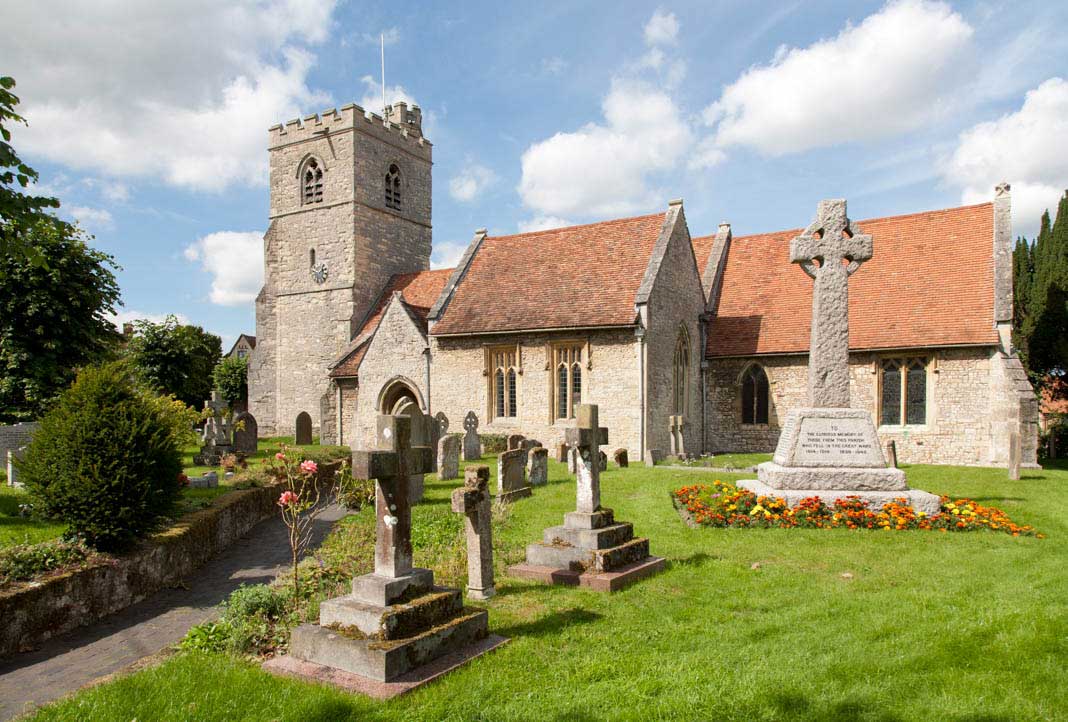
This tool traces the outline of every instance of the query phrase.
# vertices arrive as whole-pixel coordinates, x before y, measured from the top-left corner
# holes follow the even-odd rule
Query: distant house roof
[[[862,232],[873,236],[874,254],[849,280],[849,320],[851,350],[997,344],[994,327],[993,208],[991,202],[979,205],[853,222]],[[729,249],[716,316],[710,321],[706,354],[711,357],[809,352],[813,281],[789,257],[789,243],[802,229],[733,238]],[[699,266],[704,269],[712,244],[712,235],[692,239]]]
[[[1068,383],[1062,379],[1052,379],[1049,387],[1042,389],[1040,400],[1040,410],[1043,415],[1063,414],[1068,416]]]
[[[332,368],[330,377],[337,378],[353,377],[357,375],[360,364],[365,354],[394,293],[399,292],[408,311],[421,327],[425,335],[427,328],[427,315],[431,307],[437,299],[452,273],[452,269],[437,270],[395,275],[391,277],[372,310],[365,319],[349,347]]]
[[[525,330],[627,326],[635,324],[635,299],[666,216],[662,213],[529,233],[484,238],[474,254],[463,280],[457,286],[441,318],[433,325],[433,336],[494,333]]]
[[[256,345],[256,337],[248,334],[240,334],[232,346],[230,350],[226,355],[228,357],[233,356],[242,340],[243,338],[246,342],[250,349],[255,349]]]

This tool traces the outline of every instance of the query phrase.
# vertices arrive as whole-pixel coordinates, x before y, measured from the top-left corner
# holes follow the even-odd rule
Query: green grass
[[[62,535],[66,525],[53,521],[19,517],[19,504],[31,503],[31,497],[23,489],[4,485],[0,489],[0,549],[20,544],[32,544],[57,538]]]
[[[909,531],[691,529],[680,523],[667,494],[682,484],[714,478],[706,471],[612,467],[603,475],[603,502],[652,541],[652,553],[669,558],[668,570],[613,595],[533,585],[503,576],[504,565],[522,558],[522,548],[574,506],[574,488],[562,464],[550,463],[550,484],[517,504],[495,540],[499,595],[489,602],[491,630],[511,638],[511,643],[406,696],[384,703],[266,674],[253,663],[225,655],[182,653],[157,666],[91,689],[39,712],[38,720],[259,720],[463,720],[722,719],[958,720],[1065,719],[1068,714],[1068,594],[1068,469],[1026,472],[1020,482],[1007,481],[1004,470],[914,466],[906,470],[913,486],[1002,507],[1019,523],[1033,525],[1049,538],[1019,538],[991,533],[949,534]],[[456,577],[464,559],[433,558],[459,526],[446,501],[456,483],[427,480],[427,501],[414,510],[416,564],[432,561],[445,577]],[[369,564],[372,515],[362,513],[343,522],[327,547]]]
[[[701,457],[687,461],[681,461],[672,458],[666,459],[663,463],[667,465],[685,465],[685,466],[738,469],[748,468],[772,459],[772,454],[762,453],[732,453],[730,454],[719,454],[708,457]]]

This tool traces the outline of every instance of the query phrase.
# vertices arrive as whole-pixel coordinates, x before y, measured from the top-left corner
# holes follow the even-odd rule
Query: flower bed
[[[673,504],[687,523],[693,526],[779,528],[834,528],[895,530],[917,529],[942,531],[971,531],[983,529],[1011,534],[1042,537],[1032,527],[1017,525],[1000,509],[981,505],[968,499],[951,500],[944,495],[941,499],[941,509],[938,514],[930,515],[915,512],[904,497],[886,504],[879,510],[869,508],[867,502],[857,497],[849,497],[826,504],[818,497],[807,497],[791,509],[782,498],[759,496],[750,491],[716,480],[712,485],[700,484],[689,485],[671,492]]]

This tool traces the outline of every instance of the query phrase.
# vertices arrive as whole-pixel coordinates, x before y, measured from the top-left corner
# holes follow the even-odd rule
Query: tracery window
[[[395,164],[391,164],[385,177],[385,205],[389,208],[397,210],[401,210],[401,189],[400,172],[399,167]]]
[[[489,349],[489,354],[491,383],[492,417],[497,418],[515,417],[517,413],[517,348],[512,346]]]
[[[554,371],[554,388],[552,396],[553,419],[569,419],[575,417],[577,406],[582,403],[582,363],[583,343],[568,343],[552,346],[552,367]]]
[[[742,424],[767,424],[769,416],[769,383],[766,373],[761,366],[753,364],[746,371],[742,380]]]
[[[673,364],[672,407],[674,415],[685,415],[688,411],[688,397],[690,362],[689,335],[686,328],[681,327],[675,350]]]
[[[880,425],[922,425],[926,423],[927,400],[927,371],[928,359],[922,357],[883,359],[880,366]]]
[[[302,203],[307,204],[321,202],[323,198],[323,171],[318,162],[315,158],[311,158],[306,163],[303,174],[303,186]]]

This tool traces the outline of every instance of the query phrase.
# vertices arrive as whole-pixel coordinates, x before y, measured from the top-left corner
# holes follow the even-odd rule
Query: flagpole
[[[386,101],[385,70],[384,51],[384,33],[380,34],[381,62],[381,81],[382,103],[383,112],[385,115]]]

